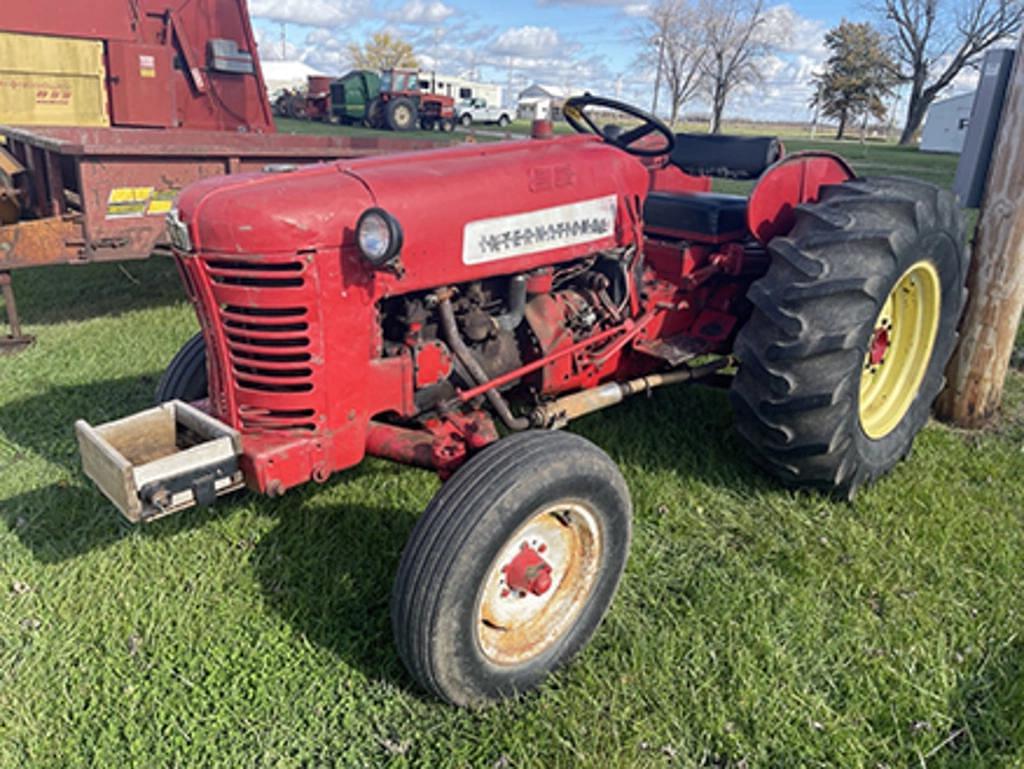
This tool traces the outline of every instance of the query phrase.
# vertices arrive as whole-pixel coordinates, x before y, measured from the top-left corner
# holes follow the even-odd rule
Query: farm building
[[[306,87],[309,76],[323,75],[324,73],[300,61],[293,60],[289,61],[261,61],[261,67],[268,92],[272,94],[286,88],[294,90]]]
[[[966,136],[974,97],[974,91],[933,103],[927,114],[920,141],[920,150],[930,152],[961,153]]]
[[[548,117],[558,121],[561,117],[561,107],[568,98],[579,92],[568,88],[535,83],[519,93],[517,101],[517,116],[521,119],[533,119],[537,117]]]

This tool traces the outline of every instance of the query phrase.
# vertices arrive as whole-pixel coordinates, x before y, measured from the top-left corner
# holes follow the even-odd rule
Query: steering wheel
[[[594,133],[609,143],[630,154],[642,157],[655,157],[671,153],[675,146],[676,140],[672,130],[658,118],[634,106],[615,100],[585,93],[581,96],[572,97],[565,102],[562,111],[567,122],[579,133]],[[621,129],[615,125],[608,125],[602,130],[585,110],[590,107],[597,107],[621,113],[640,120],[641,124],[628,130]],[[655,132],[662,135],[665,140],[664,146],[651,147],[631,146],[642,139]]]

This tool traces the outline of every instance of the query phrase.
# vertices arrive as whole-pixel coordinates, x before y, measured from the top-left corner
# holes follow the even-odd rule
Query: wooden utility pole
[[[973,242],[971,263],[967,282],[969,297],[960,328],[959,344],[947,369],[947,387],[937,402],[937,415],[961,427],[978,428],[995,415],[1000,403],[1024,303],[1024,41],[1023,37],[1018,46],[1011,77],[1009,81],[978,224]]]

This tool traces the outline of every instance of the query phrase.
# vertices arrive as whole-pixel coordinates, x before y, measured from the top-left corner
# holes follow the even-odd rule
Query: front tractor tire
[[[929,184],[902,178],[857,179],[824,188],[818,202],[798,207],[793,231],[770,242],[771,268],[747,292],[754,312],[737,336],[735,352],[741,364],[730,391],[738,429],[758,463],[789,484],[822,488],[847,498],[892,468],[910,449],[944,383],[944,370],[956,343],[958,321],[964,306],[967,263],[962,216],[951,193]]]
[[[158,384],[155,395],[155,402],[158,404],[177,399],[187,402],[201,400],[208,396],[208,379],[206,363],[206,346],[202,333],[197,333],[187,341],[171,360]]]
[[[548,674],[571,659],[595,632],[611,602],[626,562],[631,534],[631,504],[625,482],[609,456],[584,439],[568,433],[528,431],[499,440],[462,466],[435,496],[416,525],[403,552],[392,595],[392,624],[399,654],[413,678],[424,689],[447,702],[464,706],[480,705],[532,689]]]

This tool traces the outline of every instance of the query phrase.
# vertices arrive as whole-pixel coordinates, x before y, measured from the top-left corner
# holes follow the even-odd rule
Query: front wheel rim
[[[859,389],[859,416],[862,429],[870,439],[879,440],[892,432],[900,424],[916,397],[931,360],[938,329],[941,305],[941,283],[937,270],[930,261],[922,260],[909,267],[893,286],[876,319],[865,354]]]
[[[505,543],[487,571],[476,616],[476,631],[479,648],[488,661],[498,665],[519,665],[542,654],[558,642],[574,624],[593,593],[599,571],[604,541],[594,512],[581,502],[561,502],[547,507],[527,520]],[[547,588],[538,595],[522,584],[515,584],[509,575],[511,566],[524,557],[531,559],[535,573],[549,567]]]

